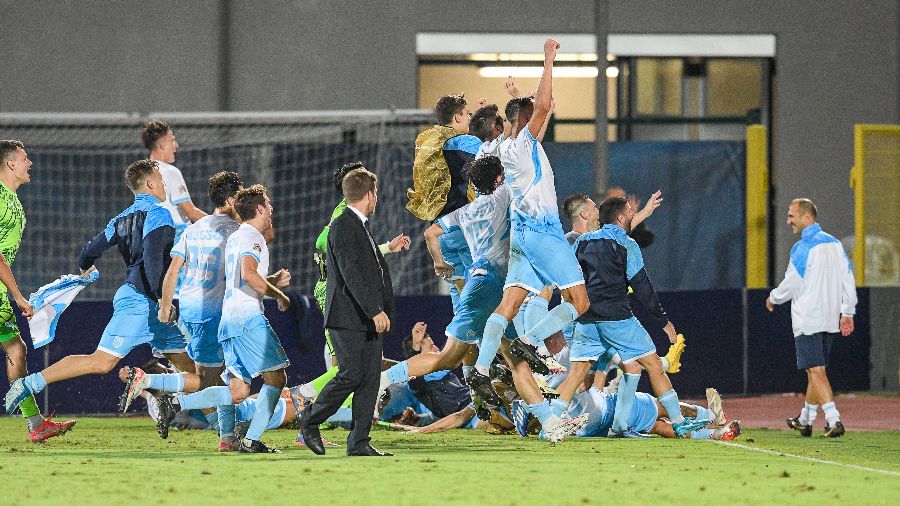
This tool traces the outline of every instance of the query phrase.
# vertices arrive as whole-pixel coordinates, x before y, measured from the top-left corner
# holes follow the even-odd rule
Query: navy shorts
[[[830,351],[834,340],[839,334],[835,333],[820,332],[812,335],[800,335],[795,337],[795,344],[797,359],[797,367],[802,370],[827,365]]]

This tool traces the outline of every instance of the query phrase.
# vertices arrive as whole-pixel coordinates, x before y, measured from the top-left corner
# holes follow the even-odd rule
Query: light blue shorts
[[[603,345],[608,349],[616,350],[624,364],[652,354],[656,354],[656,347],[648,333],[634,316],[628,319],[619,321],[597,322],[590,324],[598,330]]]
[[[472,265],[468,271],[467,280],[456,307],[456,312],[445,332],[447,336],[468,344],[475,344],[480,343],[488,317],[496,310],[502,299],[503,293],[503,285],[501,279],[497,278],[490,267],[482,268]],[[514,325],[508,325],[505,334],[507,339],[517,338]]]
[[[467,244],[463,233],[461,229],[455,228],[451,231],[440,235],[440,245],[443,258],[445,262],[453,266],[454,272],[450,279],[455,280],[460,279],[464,279],[466,270],[472,263],[471,253]]]
[[[599,360],[601,356],[605,355],[607,348],[604,344],[600,335],[600,331],[597,324],[589,323],[590,324],[575,323],[572,340],[570,347],[570,361],[574,362],[579,361],[591,361],[595,362]]]
[[[124,357],[139,345],[149,343],[156,354],[175,353],[184,352],[187,344],[184,336],[175,324],[162,324],[157,317],[159,308],[158,303],[137,290],[133,285],[126,283],[118,289],[113,300],[114,312],[102,335],[97,349],[117,357]]]
[[[562,290],[585,283],[583,274],[574,252],[561,231],[552,230],[538,231],[524,225],[516,224],[511,241],[509,268],[504,288],[515,286],[520,287],[534,293],[539,293],[544,286],[553,286]]]
[[[253,317],[244,324],[241,335],[229,338],[221,342],[226,370],[223,377],[229,374],[247,383],[262,373],[284,369],[289,365],[289,361],[278,337],[263,315],[258,315]]]
[[[236,410],[236,421],[241,422],[250,421],[256,410],[257,398],[247,398],[241,403],[235,406]],[[286,405],[289,400],[281,397],[276,404],[273,414],[267,426],[267,430],[280,428],[285,420]]]
[[[221,345],[218,340],[218,331],[220,322],[220,318],[212,318],[204,322],[181,322],[189,337],[189,343],[187,349],[187,353],[196,364],[205,367],[219,367],[224,365],[224,356]]]

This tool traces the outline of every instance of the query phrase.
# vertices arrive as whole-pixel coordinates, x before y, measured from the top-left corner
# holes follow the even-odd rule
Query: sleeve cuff
[[[177,199],[173,199],[171,203],[174,205],[177,205],[184,202],[188,202],[192,200],[191,199],[189,195],[184,197],[178,198]]]
[[[247,256],[251,256],[257,260],[257,262],[260,262],[260,257],[256,254],[252,252],[248,251],[247,251],[240,253],[239,257]]]

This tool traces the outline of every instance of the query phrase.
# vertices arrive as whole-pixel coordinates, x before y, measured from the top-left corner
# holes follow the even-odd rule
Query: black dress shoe
[[[394,454],[389,452],[382,452],[376,449],[370,445],[367,445],[363,450],[348,451],[347,456],[372,456],[387,457],[394,456]]]
[[[318,455],[325,455],[325,449],[318,427],[314,427],[308,426],[301,418],[300,425],[300,431],[306,446],[314,453]]]

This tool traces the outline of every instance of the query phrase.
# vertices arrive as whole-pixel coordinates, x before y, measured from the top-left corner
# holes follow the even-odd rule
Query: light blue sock
[[[527,404],[527,408],[529,412],[537,418],[539,422],[543,423],[549,418],[553,415],[550,405],[546,402],[541,402],[536,404]]]
[[[612,426],[612,430],[616,432],[624,432],[628,429],[634,402],[635,395],[641,374],[633,374],[625,373],[619,383],[615,405],[615,412]]]
[[[230,403],[225,405],[221,405],[217,407],[219,434],[221,436],[229,435],[234,436],[235,419],[236,407]]]
[[[523,303],[520,307],[518,312],[513,318],[512,322],[517,336],[521,336],[525,334],[526,331],[524,322],[525,314],[527,310],[528,303]]]
[[[673,389],[671,389],[658,397],[658,401],[666,411],[668,417],[673,424],[681,423],[684,419],[681,413],[679,401],[677,394]]]
[[[711,439],[712,430],[707,428],[696,430],[692,432],[690,438],[693,439]]]
[[[527,330],[525,337],[526,340],[539,346],[544,340],[562,329],[569,323],[578,318],[579,314],[573,305],[564,301],[546,314],[547,315],[533,327]]]
[[[170,393],[182,392],[184,389],[184,378],[183,374],[148,374],[148,388]]]
[[[559,398],[550,400],[550,405],[551,411],[553,415],[561,417],[568,408],[570,403]]]
[[[47,387],[47,383],[45,379],[41,373],[37,372],[29,375],[24,378],[23,381],[29,388],[32,392],[34,394],[38,393],[42,391]]]
[[[696,410],[696,418],[701,420],[704,419],[711,421],[715,419],[715,415],[706,408],[699,406],[693,406]]]
[[[211,430],[215,430],[218,431],[218,414],[215,410],[213,412],[206,414],[206,418]]]
[[[468,378],[471,372],[474,368],[474,366],[467,365],[463,365],[462,368],[463,376],[464,378]]]
[[[181,410],[200,409],[210,408],[225,404],[231,404],[232,398],[229,387],[223,386],[213,386],[194,393],[181,396],[179,400]]]
[[[385,373],[391,384],[408,382],[409,378],[408,367],[407,361],[401,361],[387,369]]]
[[[548,302],[541,297],[534,297],[528,304],[524,314],[524,319],[523,321],[526,331],[525,335],[530,339],[532,338],[528,331],[536,327],[548,314]],[[543,339],[539,342],[532,340],[531,343],[535,346],[539,346],[543,345]]]
[[[262,386],[258,395],[253,416],[247,432],[246,438],[255,441],[259,441],[263,433],[268,425],[274,411],[282,389],[266,384]]]
[[[508,319],[497,313],[492,313],[486,322],[483,336],[476,364],[476,368],[481,368],[488,369],[496,356],[500,346],[501,339],[509,323]]]

